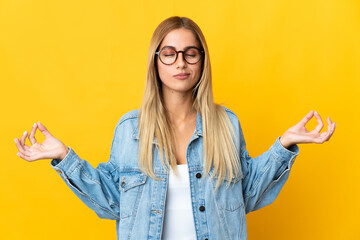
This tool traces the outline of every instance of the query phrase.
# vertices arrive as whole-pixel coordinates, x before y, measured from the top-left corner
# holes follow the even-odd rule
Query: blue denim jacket
[[[101,218],[116,220],[117,232],[117,238],[130,240],[161,239],[168,179],[168,174],[162,166],[159,153],[155,147],[153,165],[155,175],[162,179],[157,181],[141,172],[138,163],[138,118],[139,110],[133,110],[121,117],[115,129],[110,156],[108,162],[101,163],[95,168],[78,156],[72,148],[68,147],[70,151],[63,160],[53,159],[51,165],[75,194]],[[241,163],[240,176],[232,181],[230,187],[226,189],[226,184],[222,184],[215,194],[214,190],[217,178],[210,178],[213,168],[207,178],[203,177],[203,139],[201,117],[198,112],[196,129],[187,147],[186,156],[189,171],[191,199],[197,239],[202,240],[210,239],[215,240],[243,240],[247,239],[247,233],[246,214],[259,209],[272,203],[278,195],[289,176],[290,170],[299,151],[298,145],[294,145],[287,149],[282,146],[278,137],[268,151],[255,158],[250,157],[247,150],[242,130],[237,116],[229,109],[224,107],[230,120],[233,125],[239,141],[236,147],[240,157]],[[157,144],[156,138],[152,144]]]

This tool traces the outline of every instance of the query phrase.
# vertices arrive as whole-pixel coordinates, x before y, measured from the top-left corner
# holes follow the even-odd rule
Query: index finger
[[[315,132],[319,133],[323,127],[324,125],[321,117],[315,110],[315,116],[317,120],[318,124],[314,130],[312,131]]]
[[[37,143],[37,141],[35,137],[35,133],[37,128],[37,124],[35,123],[34,123],[29,136],[29,139],[32,145],[36,143]]]

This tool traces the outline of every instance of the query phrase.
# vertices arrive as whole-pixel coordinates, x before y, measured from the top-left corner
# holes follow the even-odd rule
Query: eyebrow
[[[184,50],[192,47],[199,48],[201,48],[196,46],[190,45],[192,46],[186,46],[184,49]],[[164,47],[168,47],[176,49],[174,46],[167,45],[165,46],[164,46],[160,49],[166,48]]]

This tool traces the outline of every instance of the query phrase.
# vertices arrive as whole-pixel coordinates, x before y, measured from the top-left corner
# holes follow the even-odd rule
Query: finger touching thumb
[[[52,136],[51,134],[43,124],[39,121],[37,124],[38,126],[38,128],[46,138],[48,136]]]

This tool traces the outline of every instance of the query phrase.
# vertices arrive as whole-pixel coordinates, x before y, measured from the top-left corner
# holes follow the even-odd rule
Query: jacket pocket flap
[[[147,175],[143,174],[145,173],[135,172],[128,172],[126,173],[120,173],[120,191],[124,191],[125,192],[134,187],[139,186],[145,183],[147,179]]]
[[[238,176],[233,178],[230,180],[229,180],[226,174],[226,177],[224,179],[225,182],[237,183],[239,181],[243,179],[243,174],[241,171]],[[214,174],[214,169],[212,168],[209,173],[209,176],[211,176],[211,178],[217,181],[218,180],[218,176]]]

